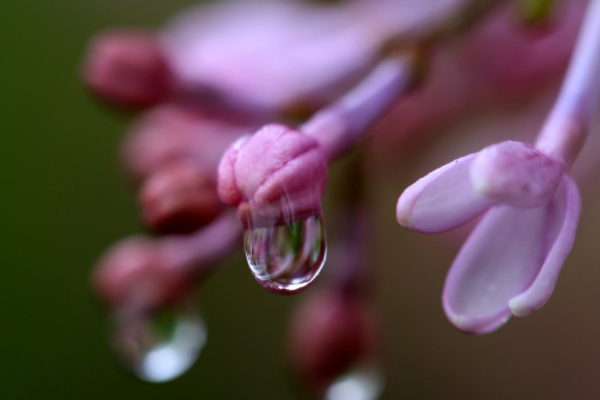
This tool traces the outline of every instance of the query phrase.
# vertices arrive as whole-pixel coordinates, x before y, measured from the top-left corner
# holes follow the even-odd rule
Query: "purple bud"
[[[156,242],[139,237],[134,237],[119,242],[107,251],[97,265],[93,280],[96,292],[100,298],[113,307],[132,302],[137,305],[152,308],[175,302],[189,293],[189,288],[179,270],[171,268],[166,256]]]
[[[222,154],[235,139],[250,130],[247,123],[239,120],[238,116],[230,113],[211,115],[206,112],[179,105],[166,105],[154,109],[143,115],[133,126],[122,147],[122,158],[127,174],[138,183],[174,161],[189,160],[210,171],[216,176],[216,170]]]
[[[320,215],[321,205],[321,197],[324,191],[327,175],[327,165],[325,155],[319,144],[314,138],[281,125],[273,124],[262,128],[252,136],[244,138],[233,144],[223,157],[219,169],[219,193],[223,202],[238,207],[239,218],[245,223],[251,223],[255,226],[275,224],[294,221],[309,216]]]
[[[164,234],[191,233],[213,221],[223,210],[224,205],[218,197],[215,178],[213,174],[188,161],[183,161],[170,164],[159,171],[146,180],[140,192],[140,204],[142,208],[143,217],[146,225],[155,231]]]
[[[372,360],[377,353],[377,341],[379,334],[377,321],[369,307],[361,298],[336,291],[322,291],[313,294],[298,310],[292,321],[288,344],[289,355],[291,364],[294,370],[315,393],[322,393],[334,380],[358,365]]]
[[[149,107],[165,100],[170,94],[172,82],[172,77],[170,69],[164,57],[159,41],[150,33],[140,31],[114,30],[99,34],[91,43],[83,68],[83,78],[88,87],[98,96],[109,103],[127,109],[139,109]]]

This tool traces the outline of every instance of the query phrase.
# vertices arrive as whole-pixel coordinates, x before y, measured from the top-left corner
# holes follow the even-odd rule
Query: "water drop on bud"
[[[244,247],[248,263],[255,278],[262,286],[271,291],[280,294],[294,294],[304,289],[314,281],[320,272],[325,262],[327,250],[324,224],[321,216],[311,216],[306,218],[284,224],[267,227],[247,227],[244,231]]]
[[[144,381],[158,383],[169,381],[179,377],[190,369],[197,359],[206,342],[207,332],[205,325],[195,310],[188,308],[177,310],[167,310],[156,313],[125,313],[117,315],[115,322],[115,330],[113,334],[113,346],[123,365]]]

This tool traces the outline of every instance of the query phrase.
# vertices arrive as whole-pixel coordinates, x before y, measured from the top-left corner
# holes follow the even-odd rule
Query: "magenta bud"
[[[479,152],[470,167],[470,177],[473,188],[477,193],[498,202],[521,208],[528,208],[540,206],[549,203],[561,182],[565,167],[562,163],[554,160],[528,144],[514,141],[506,141],[486,148]]]
[[[213,173],[207,171],[191,162],[183,161],[169,165],[153,175],[144,183],[140,193],[140,201],[144,221],[148,227],[157,232],[164,234],[173,233],[180,234],[193,232],[213,221],[223,210],[224,205],[219,198]]]
[[[131,178],[137,182],[141,181],[174,161],[190,159],[212,171],[216,175],[216,170],[222,154],[235,139],[248,131],[247,121],[239,121],[239,117],[235,114],[225,113],[214,115],[188,107],[170,104],[158,107],[148,112],[135,123],[123,145],[122,152],[123,161],[126,171]]]
[[[147,239],[139,237],[134,237],[119,242],[107,251],[97,265],[93,280],[96,293],[103,301],[112,306],[118,306],[127,303],[133,303],[143,307],[160,307],[177,301],[184,296],[188,294],[190,289],[186,283],[186,279],[178,270],[171,268],[166,255],[158,244]]]
[[[323,291],[311,296],[306,303],[302,304],[292,321],[288,344],[289,355],[291,364],[295,372],[305,381],[309,388],[318,393],[322,393],[334,380],[364,362],[372,361],[377,354],[377,345],[378,327],[372,312],[362,299],[342,292],[332,291]]]
[[[242,222],[268,226],[281,223],[289,222],[313,215],[319,216],[321,212],[321,197],[324,191],[327,177],[327,166],[325,154],[316,140],[309,136],[278,124],[272,124],[262,128],[252,136],[241,139],[232,145],[222,158],[219,168],[219,177],[218,188],[221,199],[227,204],[238,207],[238,212]]]
[[[101,98],[111,104],[128,109],[136,109],[145,108],[159,103],[165,100],[169,95],[172,83],[172,74],[163,54],[159,41],[153,34],[141,31],[113,30],[98,35],[91,43],[83,68],[83,78],[88,87]]]

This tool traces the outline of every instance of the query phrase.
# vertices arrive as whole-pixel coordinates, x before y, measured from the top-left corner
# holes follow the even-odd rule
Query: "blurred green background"
[[[89,275],[93,264],[100,253],[116,239],[140,230],[134,199],[120,175],[116,150],[127,120],[89,99],[78,80],[78,68],[87,42],[95,32],[109,26],[158,26],[165,17],[189,2],[182,0],[1,0],[0,5],[0,128],[2,144],[2,249],[0,256],[0,399],[153,399],[178,398],[227,399],[294,399],[286,378],[284,343],[286,323],[296,298],[279,298],[257,287],[239,253],[203,288],[203,312],[209,328],[209,343],[191,371],[174,382],[158,385],[142,383],[122,371],[109,350],[106,318],[91,296]],[[499,331],[484,337],[467,337],[453,330],[445,320],[439,300],[445,272],[460,243],[415,235],[398,228],[392,215],[398,193],[424,171],[416,171],[416,158],[407,155],[393,165],[375,166],[380,178],[372,181],[370,197],[378,222],[378,230],[373,232],[373,267],[380,268],[379,300],[386,325],[388,378],[384,399],[592,399],[600,398],[600,285],[598,231],[597,190],[585,189],[583,218],[577,244],[550,304],[528,319],[512,321]]]

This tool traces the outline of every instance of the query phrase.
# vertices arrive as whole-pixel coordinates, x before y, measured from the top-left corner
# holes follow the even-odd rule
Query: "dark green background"
[[[168,15],[187,2],[182,0],[0,0],[0,49],[1,231],[0,272],[0,399],[177,399],[293,399],[286,380],[285,359],[282,352],[287,318],[295,299],[280,298],[260,289],[250,276],[239,253],[203,289],[203,309],[209,328],[209,343],[196,366],[178,381],[160,385],[143,384],[119,369],[108,347],[106,319],[91,297],[89,275],[95,259],[112,241],[140,230],[133,199],[119,173],[116,151],[126,119],[91,101],[78,82],[78,68],[87,41],[97,31],[108,26],[156,26]],[[424,237],[398,229],[393,217],[394,202],[403,188],[419,176],[409,155],[372,181],[370,198],[379,224],[373,234],[373,267],[380,268],[379,299],[385,322],[387,339],[388,388],[384,399],[598,399],[600,392],[600,302],[597,233],[600,216],[595,210],[597,191],[584,198],[585,209],[577,245],[550,305],[526,320],[513,321],[497,333],[481,338],[466,337],[454,331],[444,319],[439,299],[446,269],[459,243]]]

